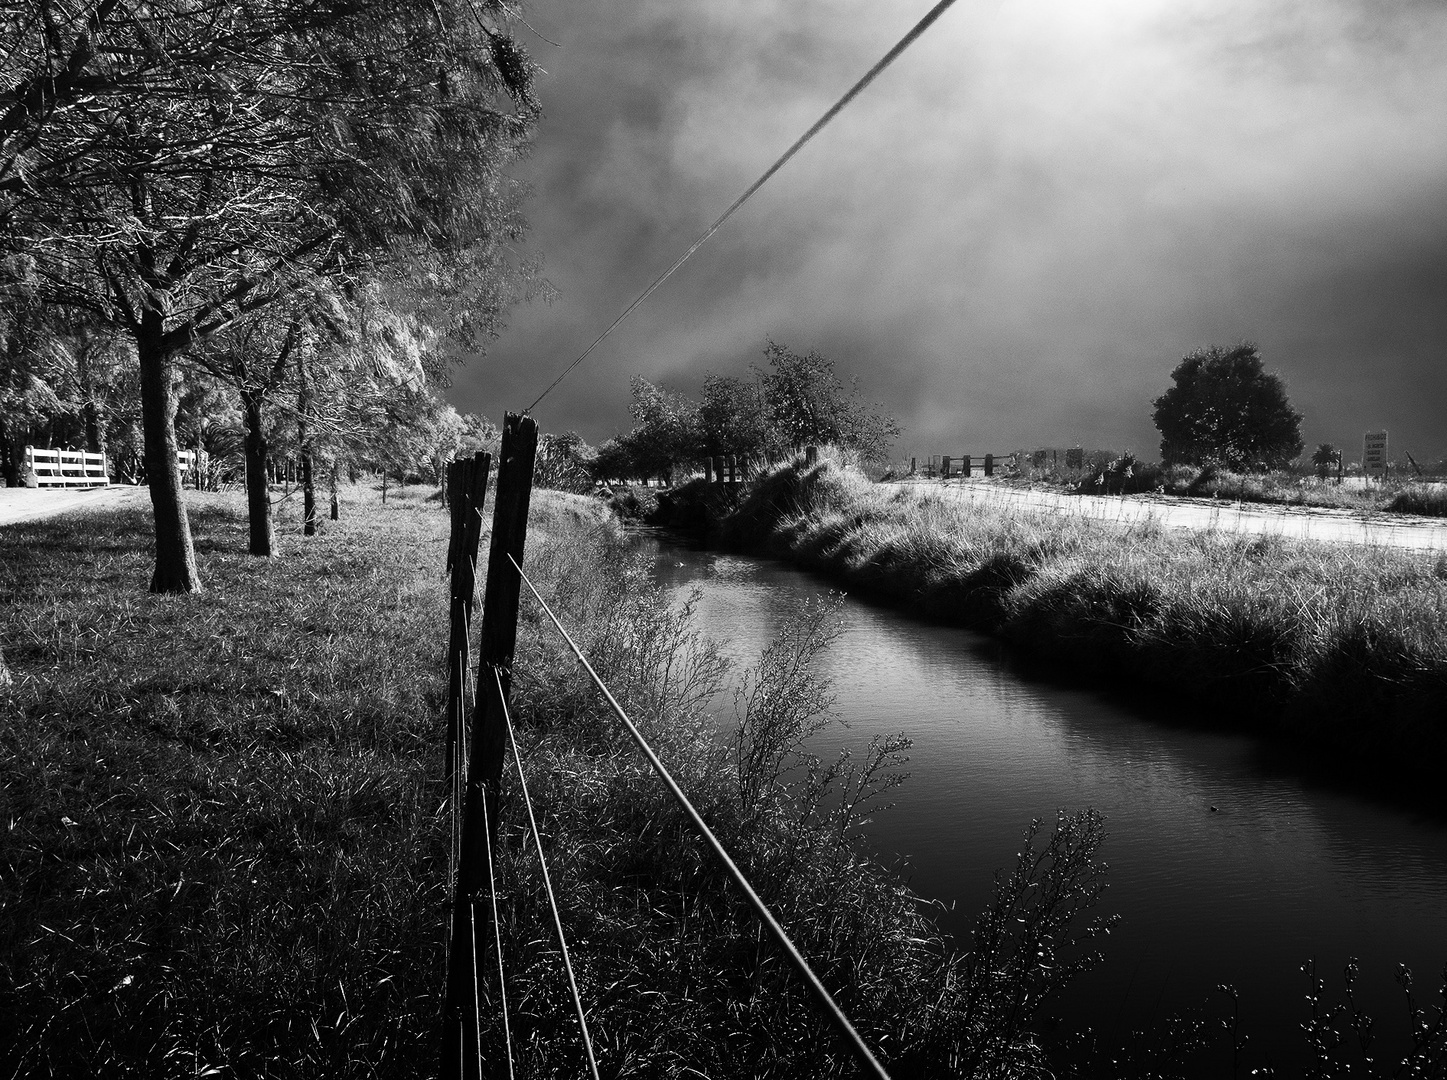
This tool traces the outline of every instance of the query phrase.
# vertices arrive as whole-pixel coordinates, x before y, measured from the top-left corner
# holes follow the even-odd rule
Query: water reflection
[[[1110,881],[1105,907],[1123,918],[1107,945],[1108,964],[1081,980],[1060,1007],[1073,1025],[1087,1024],[1109,1034],[1146,1026],[1205,1002],[1219,982],[1239,989],[1246,1032],[1278,1063],[1300,1060],[1306,987],[1299,965],[1315,956],[1334,994],[1349,955],[1361,958],[1360,1002],[1375,1015],[1387,1050],[1402,1042],[1402,1003],[1392,978],[1399,961],[1415,969],[1421,999],[1435,994],[1435,976],[1447,959],[1447,826],[1317,785],[1269,763],[1258,742],[1244,735],[1200,731],[1086,691],[1027,680],[1007,662],[998,645],[968,632],[915,623],[889,610],[850,603],[845,633],[823,660],[849,728],[820,735],[819,753],[831,755],[841,745],[863,746],[876,733],[903,730],[914,739],[908,783],[895,790],[896,807],[876,818],[868,839],[885,860],[903,859],[915,892],[953,907],[942,916],[943,927],[966,941],[973,916],[988,900],[994,869],[1011,864],[1027,821],[1093,805],[1107,816]],[[658,579],[679,592],[701,585],[700,622],[741,665],[749,663],[782,619],[828,586],[779,564],[669,547],[658,551]]]

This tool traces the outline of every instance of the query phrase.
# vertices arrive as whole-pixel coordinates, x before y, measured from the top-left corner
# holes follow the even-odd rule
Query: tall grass
[[[1290,470],[1276,470],[1258,473],[1239,473],[1213,465],[1203,467],[1141,462],[1128,455],[1100,465],[1084,475],[1058,470],[1025,470],[1022,478],[1037,482],[1056,483],[1082,494],[1136,494],[1153,492],[1175,496],[1367,512],[1377,511],[1428,516],[1447,516],[1447,485],[1404,481],[1395,477],[1367,485],[1339,483],[1336,479]]]
[[[1439,557],[1215,532],[1164,531],[1156,524],[1126,527],[1018,508],[971,506],[910,490],[876,486],[827,458],[811,469],[797,462],[772,473],[719,528],[724,541],[763,550],[834,575],[854,587],[933,617],[998,633],[1018,644],[1024,656],[1125,686],[1152,686],[1327,748],[1336,754],[1365,755],[1406,771],[1428,770],[1447,742],[1447,561]]]
[[[206,592],[183,597],[147,595],[149,523],[143,514],[101,513],[0,530],[6,615],[0,638],[16,679],[0,701],[0,1076],[406,1077],[433,1073],[442,983],[449,827],[441,775],[446,516],[412,490],[385,503],[360,490],[345,498],[350,515],[274,561],[249,558],[239,497],[189,496]],[[1029,1028],[1039,1006],[1090,953],[1087,910],[1100,892],[1100,819],[1083,813],[1026,845],[1017,872],[1003,876],[970,954],[952,954],[906,886],[856,852],[853,827],[889,789],[906,745],[886,740],[862,760],[817,761],[802,751],[802,734],[828,719],[828,688],[800,679],[828,635],[829,612],[814,612],[783,634],[748,681],[733,743],[720,742],[709,707],[725,670],[717,648],[651,584],[646,566],[588,499],[537,495],[527,560],[547,594],[838,997],[899,1075],[1045,1075],[1045,1061]],[[518,734],[601,1058],[608,1075],[838,1076],[852,1067],[735,895],[533,608],[525,603],[513,683]],[[525,836],[509,770],[498,864],[515,1050],[527,1076],[575,1075],[582,1059],[545,910],[533,843]],[[497,1011],[489,1009],[486,1039],[502,1055]],[[280,529],[296,527],[295,511],[282,507]]]

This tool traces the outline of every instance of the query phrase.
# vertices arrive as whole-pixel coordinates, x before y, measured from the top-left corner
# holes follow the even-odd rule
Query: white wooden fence
[[[103,454],[80,451],[38,448],[27,446],[25,450],[25,466],[31,470],[39,487],[100,487],[109,485],[108,464]],[[196,466],[196,451],[189,449],[178,451],[177,458],[183,483],[190,479]]]
[[[33,472],[38,486],[75,487],[92,487],[107,486],[109,482],[107,464],[103,454],[80,451],[38,448],[27,446],[25,450],[25,465]]]

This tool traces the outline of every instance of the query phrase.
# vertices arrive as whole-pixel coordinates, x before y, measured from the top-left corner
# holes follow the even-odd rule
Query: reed
[[[813,469],[796,460],[766,477],[742,505],[716,525],[721,541],[782,557],[834,576],[851,587],[933,618],[997,633],[1018,645],[1021,655],[1054,669],[1081,672],[1112,685],[1151,687],[1314,746],[1416,772],[1447,749],[1447,717],[1440,704],[1447,692],[1447,559],[1368,547],[1323,544],[1218,532],[1166,531],[1156,524],[1127,527],[1033,510],[944,500],[925,491],[873,484],[826,456]]]

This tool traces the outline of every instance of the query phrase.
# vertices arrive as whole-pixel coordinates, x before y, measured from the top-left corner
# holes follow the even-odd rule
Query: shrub
[[[1388,504],[1386,509],[1396,512],[1441,517],[1447,516],[1447,485],[1439,484],[1413,484],[1396,493]]]

